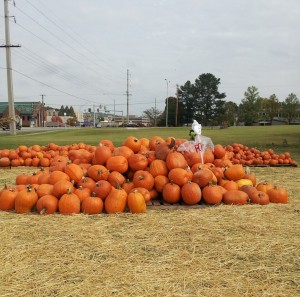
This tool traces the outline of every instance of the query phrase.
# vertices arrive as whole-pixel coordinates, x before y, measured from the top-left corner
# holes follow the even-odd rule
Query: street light
[[[168,88],[169,84],[170,80],[169,82],[166,78],[165,80],[167,85],[167,93],[166,108],[166,127],[168,127]]]

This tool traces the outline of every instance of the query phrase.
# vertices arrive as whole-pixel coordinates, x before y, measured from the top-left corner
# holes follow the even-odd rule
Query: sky
[[[41,101],[43,96],[46,105],[58,108],[62,105],[73,106],[75,110],[83,112],[91,108],[107,109],[118,114],[142,115],[145,110],[154,107],[163,112],[165,97],[176,95],[176,85],[182,86],[188,81],[194,82],[202,73],[211,73],[220,79],[219,91],[226,93],[226,100],[239,104],[249,86],[257,86],[260,96],[265,97],[275,94],[281,102],[291,93],[295,93],[300,99],[300,0],[115,0],[13,0],[9,0],[10,24],[10,34],[11,44],[22,46],[11,48],[13,76],[14,101]],[[5,49],[0,47],[0,101],[7,102],[7,87]],[[4,16],[4,0],[0,0],[0,45],[5,45]]]

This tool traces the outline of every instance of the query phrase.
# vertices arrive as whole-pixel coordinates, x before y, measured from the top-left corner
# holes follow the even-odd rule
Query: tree
[[[218,87],[220,83],[220,79],[215,77],[212,73],[207,73],[199,76],[195,81],[194,87],[193,91],[195,100],[195,118],[200,124],[207,125],[214,124],[220,115],[224,112],[223,107],[225,102],[224,98],[226,98],[226,94],[218,92]]]
[[[59,116],[64,116],[65,110],[65,109],[64,105],[62,105],[59,110],[58,113]]]
[[[296,95],[297,94],[292,93],[288,95],[288,96],[283,103],[282,106],[283,115],[287,118],[288,124],[291,124],[294,119],[300,114],[300,102]]]
[[[191,82],[187,81],[184,85],[179,87],[178,90],[178,103],[179,117],[178,117],[180,125],[184,124],[188,125],[192,123],[194,118],[195,118],[194,97],[194,88]]]
[[[75,112],[73,108],[73,107],[72,105],[69,109],[69,116],[73,117],[73,118],[77,119]]]
[[[242,100],[240,105],[239,106],[238,116],[239,122],[244,122],[245,125],[252,125],[254,121],[258,119],[259,104],[258,99],[260,98],[258,90],[255,86],[250,86],[244,94],[244,98]]]
[[[238,108],[237,104],[231,101],[229,101],[224,104],[224,121],[226,122],[227,126],[231,126],[235,124],[236,123],[236,119],[238,112]]]
[[[152,125],[155,126],[156,126],[157,120],[162,113],[162,112],[157,109],[158,108],[152,107],[148,109],[144,111],[143,110],[144,115],[150,119]]]
[[[261,109],[263,112],[265,116],[265,120],[266,120],[270,121],[271,125],[275,116],[278,114],[280,106],[280,103],[278,99],[275,94],[274,94],[267,98],[261,98]]]

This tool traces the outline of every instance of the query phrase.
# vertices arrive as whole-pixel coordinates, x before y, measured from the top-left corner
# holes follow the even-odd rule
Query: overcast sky
[[[226,93],[226,100],[240,103],[247,88],[253,85],[257,87],[261,96],[266,98],[275,93],[281,102],[291,93],[295,93],[300,99],[300,0],[294,0],[103,0],[15,0],[16,7],[9,0],[9,13],[17,19],[10,18],[11,44],[20,44],[21,48],[12,48],[12,64],[15,101],[39,101],[43,93],[46,105],[58,108],[62,105],[72,105],[75,109],[83,111],[93,106],[105,105],[112,110],[114,105],[117,114],[123,111],[126,116],[127,68],[129,72],[129,113],[140,115],[147,109],[156,106],[161,112],[164,108],[164,101],[167,95],[175,95],[177,84],[182,85],[189,80],[193,82],[202,73],[211,73],[221,80],[219,91]],[[0,101],[7,101],[7,94],[5,49],[0,47]],[[0,45],[5,44],[3,0],[0,0]]]

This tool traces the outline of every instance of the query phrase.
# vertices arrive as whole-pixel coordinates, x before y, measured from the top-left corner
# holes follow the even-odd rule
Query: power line
[[[72,97],[88,102],[94,103],[98,103],[99,102],[94,101],[84,98],[80,97],[70,93],[64,91],[50,85],[40,81],[25,74],[15,69],[11,69],[15,72],[29,79],[39,83],[57,91],[65,94]],[[3,67],[2,67],[0,68],[7,69]]]
[[[37,11],[42,15],[50,22],[54,25],[71,39],[75,42],[82,48],[89,52],[89,53],[93,55],[98,59],[99,59],[108,66],[114,69],[116,69],[116,68],[105,61],[106,60],[101,59],[94,54],[89,48],[84,45],[79,41],[70,35],[66,30],[51,19],[44,13],[29,1],[28,0],[24,0],[29,4]],[[35,22],[46,30],[50,33],[52,34],[54,34],[47,29],[46,29],[41,25],[34,20],[34,19],[27,15],[29,17]],[[83,52],[75,51],[86,58],[90,60],[90,58],[82,53]],[[103,67],[103,65],[99,65],[97,62],[93,61],[94,64],[100,66],[98,67]],[[117,74],[114,74],[107,69],[106,70],[106,71],[113,75],[115,75]],[[123,76],[117,75],[118,77],[122,79],[123,79]],[[118,74],[120,71],[118,68],[117,70]],[[73,48],[72,48],[73,50],[75,49]]]
[[[66,57],[79,64],[85,68],[87,68],[99,75],[103,77],[103,74],[93,69],[87,65],[77,59],[76,59],[63,51],[55,46],[49,42],[40,37],[23,26],[18,23],[15,24],[25,31],[31,34],[49,46],[53,48],[57,51],[64,55]],[[113,82],[117,82],[107,77],[104,77],[107,79]]]

